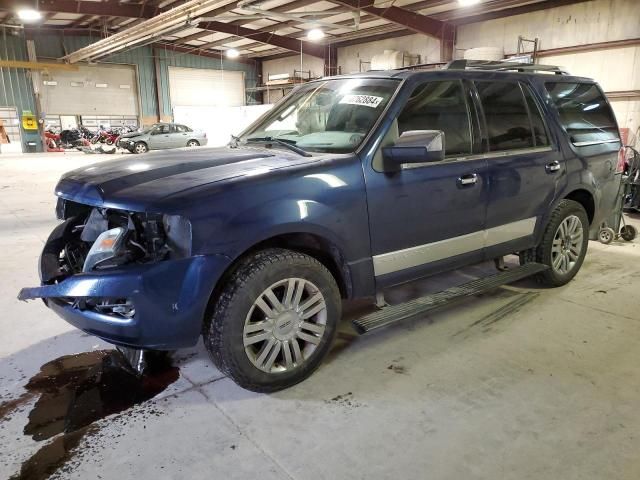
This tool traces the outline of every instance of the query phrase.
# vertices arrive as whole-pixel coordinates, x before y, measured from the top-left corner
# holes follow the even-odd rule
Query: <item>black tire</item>
[[[139,154],[147,153],[148,151],[148,147],[146,143],[139,141],[134,144],[133,151],[134,153]]]
[[[520,253],[520,264],[531,262],[543,263],[551,268],[542,273],[538,274],[537,278],[539,282],[547,286],[556,287],[564,285],[573,279],[581,267],[587,252],[589,238],[589,222],[587,214],[583,206],[575,201],[566,199],[561,201],[553,211],[548,221],[540,244],[535,248]],[[571,269],[566,273],[561,273],[555,270],[552,264],[552,250],[554,238],[562,222],[570,216],[576,216],[580,221],[582,229],[582,238],[581,249],[575,262]]]
[[[200,146],[199,142],[196,140],[192,139],[187,142],[187,147],[196,147]]]
[[[636,238],[637,234],[637,230],[634,226],[630,225],[626,225],[621,228],[620,233],[620,237],[625,241],[630,242],[634,240]]]
[[[214,301],[205,320],[203,335],[205,345],[216,367],[242,387],[255,392],[272,392],[284,389],[296,384],[307,378],[317,368],[329,350],[334,339],[341,314],[341,297],[335,279],[326,267],[314,258],[304,254],[284,249],[269,249],[251,255],[240,262],[227,279],[222,290]],[[244,337],[245,322],[248,318],[255,301],[260,298],[263,292],[279,282],[291,278],[302,279],[312,284],[323,297],[326,307],[326,321],[323,332],[318,343],[310,355],[300,363],[295,363],[291,370],[272,372],[264,371],[254,364],[245,350]],[[278,358],[284,354],[284,349],[278,349]]]

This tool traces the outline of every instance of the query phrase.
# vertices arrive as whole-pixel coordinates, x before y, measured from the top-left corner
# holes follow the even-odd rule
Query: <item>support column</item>
[[[155,48],[153,48],[153,55],[155,74],[155,88],[157,107],[157,111],[158,121],[161,122],[164,120],[164,107],[162,90],[161,73],[160,63],[158,55],[158,50]]]
[[[440,37],[441,46],[440,51],[440,61],[447,62],[453,60],[456,34],[456,27],[451,24],[445,23],[442,28],[442,33]]]

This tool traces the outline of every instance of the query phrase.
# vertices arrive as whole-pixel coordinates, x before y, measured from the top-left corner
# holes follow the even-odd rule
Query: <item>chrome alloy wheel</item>
[[[287,278],[272,285],[262,292],[252,305],[246,317],[243,332],[243,340],[246,354],[253,365],[263,371],[269,373],[288,372],[299,367],[306,362],[316,349],[324,336],[327,317],[327,307],[324,297],[316,285],[307,280],[299,278]]]
[[[553,241],[551,252],[552,267],[555,272],[562,275],[567,274],[572,271],[578,261],[583,248],[583,226],[580,218],[575,215],[571,215],[564,219],[556,231]]]

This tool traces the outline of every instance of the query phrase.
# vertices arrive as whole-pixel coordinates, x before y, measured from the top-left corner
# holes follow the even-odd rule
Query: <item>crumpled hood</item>
[[[202,148],[178,149],[151,153],[141,156],[133,155],[80,168],[64,174],[56,187],[56,196],[84,204],[137,211],[152,211],[154,206],[161,200],[187,190],[209,184],[247,177],[254,178],[265,175],[274,170],[315,162],[318,158],[298,156],[294,153],[253,148]]]
[[[131,138],[139,136],[146,134],[145,133],[138,131],[133,132],[127,133],[120,135],[120,138]]]

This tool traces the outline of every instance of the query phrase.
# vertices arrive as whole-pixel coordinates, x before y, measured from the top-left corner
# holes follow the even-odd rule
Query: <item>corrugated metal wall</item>
[[[35,112],[35,100],[31,84],[30,76],[30,72],[24,69],[20,69],[0,67],[0,106],[5,107],[15,107],[20,117],[23,111],[28,111]],[[24,61],[28,59],[26,44],[22,34],[15,35],[13,30],[0,28],[0,59]],[[37,145],[41,145],[40,139],[37,132],[27,131],[21,130],[22,143],[35,141]]]

